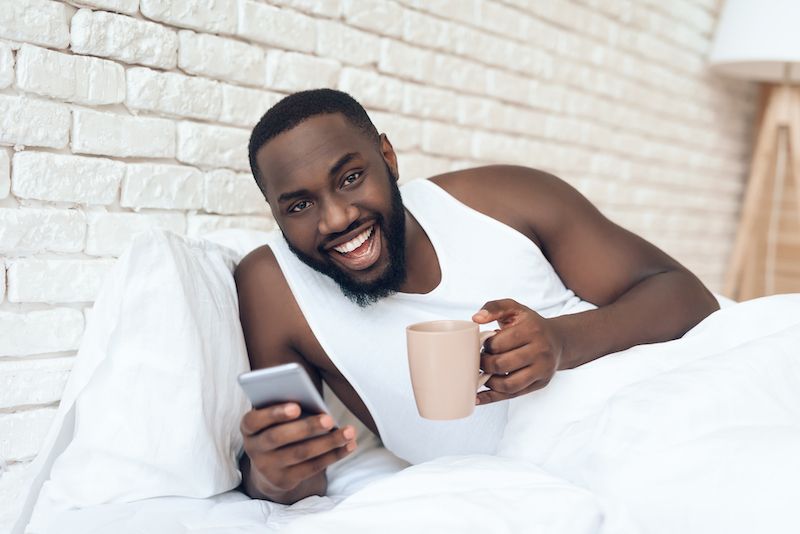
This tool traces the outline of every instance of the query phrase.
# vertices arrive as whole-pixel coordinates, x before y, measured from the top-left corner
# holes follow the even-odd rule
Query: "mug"
[[[424,418],[438,420],[458,419],[473,414],[477,390],[492,376],[480,371],[480,355],[483,342],[493,335],[494,331],[480,332],[478,323],[461,320],[438,320],[413,324],[406,328],[408,359],[412,385],[418,412]]]

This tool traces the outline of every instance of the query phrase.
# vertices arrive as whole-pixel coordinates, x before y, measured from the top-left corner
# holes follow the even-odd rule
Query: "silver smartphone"
[[[302,366],[296,363],[290,363],[247,372],[239,375],[238,380],[251,402],[254,408],[258,409],[273,404],[295,402],[299,404],[303,412],[309,414],[331,413],[305,370]]]

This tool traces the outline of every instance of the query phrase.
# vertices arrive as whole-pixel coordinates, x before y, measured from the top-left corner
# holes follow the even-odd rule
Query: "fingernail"
[[[352,427],[348,427],[344,429],[343,434],[344,437],[349,440],[355,437],[355,431]]]
[[[352,442],[347,443],[345,447],[348,452],[352,452],[356,448],[356,444],[354,441],[350,441]]]
[[[475,402],[476,405],[479,405],[480,403],[481,402],[479,397],[476,397]]]
[[[327,415],[323,415],[320,419],[320,423],[323,427],[324,428],[331,428],[333,425],[333,421],[331,417]]]
[[[298,416],[300,413],[300,407],[296,404],[289,404],[284,407],[284,412],[287,416],[292,417]]]
[[[488,310],[484,309],[482,309],[474,315],[487,315],[489,314]]]

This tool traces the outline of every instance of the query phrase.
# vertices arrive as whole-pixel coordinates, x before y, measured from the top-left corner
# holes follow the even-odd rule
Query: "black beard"
[[[388,223],[380,214],[374,223],[379,227],[387,244],[389,260],[387,269],[377,280],[365,283],[353,279],[330,259],[327,251],[320,250],[321,254],[327,258],[324,262],[313,258],[296,249],[284,234],[285,239],[290,249],[303,263],[334,280],[345,296],[360,307],[365,308],[398,291],[406,279],[405,236],[405,212],[396,178],[387,164],[388,176],[390,180],[391,194],[391,210]],[[362,224],[362,221],[355,221],[343,234],[353,230]]]

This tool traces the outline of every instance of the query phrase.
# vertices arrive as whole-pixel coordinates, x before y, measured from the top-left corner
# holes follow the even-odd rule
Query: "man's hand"
[[[547,385],[559,367],[563,346],[561,336],[552,323],[532,310],[511,299],[504,299],[488,302],[471,319],[475,322],[483,325],[497,320],[501,327],[498,333],[486,340],[481,358],[481,367],[484,371],[493,375],[485,384],[491,390],[478,393],[476,403],[483,404],[508,399],[542,388]]]
[[[323,473],[326,467],[349,454],[356,448],[355,430],[351,425],[335,431],[332,416],[325,414],[301,417],[301,409],[296,403],[287,403],[251,410],[243,416],[240,427],[244,440],[244,448],[250,460],[250,475],[257,491],[277,502],[297,500],[290,496],[298,486]]]

